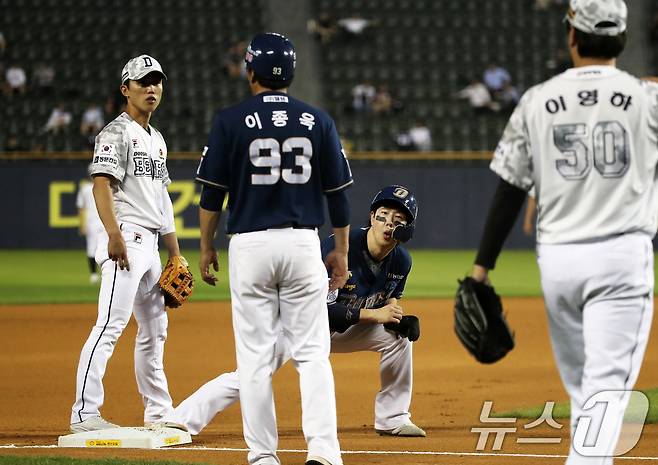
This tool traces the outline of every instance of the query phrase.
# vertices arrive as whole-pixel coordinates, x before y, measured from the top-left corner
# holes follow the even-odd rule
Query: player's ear
[[[577,44],[575,36],[576,36],[573,26],[569,25],[568,30],[568,45],[570,48],[573,47],[577,47]]]
[[[375,213],[376,212],[372,211],[370,213],[370,226],[372,227],[374,223]]]
[[[129,96],[128,95],[128,85],[124,84],[123,83],[120,87],[121,94],[125,97]]]

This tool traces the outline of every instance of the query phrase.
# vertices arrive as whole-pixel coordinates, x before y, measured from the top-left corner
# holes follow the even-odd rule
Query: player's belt
[[[297,229],[301,229],[314,230],[318,228],[315,226],[310,226],[300,225],[296,223],[292,222],[288,222],[290,223],[285,223],[280,225],[274,226],[267,228],[268,229],[284,229],[288,228]]]

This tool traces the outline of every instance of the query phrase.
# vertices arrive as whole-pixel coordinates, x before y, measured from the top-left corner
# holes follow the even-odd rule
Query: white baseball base
[[[142,427],[122,427],[102,430],[65,435],[58,438],[58,447],[83,448],[129,448],[152,449],[192,443],[190,433],[178,429],[165,427],[154,429]]]

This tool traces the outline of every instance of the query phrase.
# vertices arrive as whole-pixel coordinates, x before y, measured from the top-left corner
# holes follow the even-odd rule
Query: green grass
[[[521,408],[499,413],[492,413],[491,417],[509,417],[535,419],[539,418],[544,409],[544,405],[525,408]],[[641,391],[646,394],[649,400],[649,409],[645,423],[658,423],[658,388]],[[556,402],[553,411],[552,417],[555,419],[568,419],[570,416],[570,407],[569,402]],[[627,417],[633,414],[630,408],[627,412]]]
[[[83,251],[15,250],[0,250],[0,304],[67,303],[95,303],[98,295],[98,286],[89,284],[86,258]],[[475,254],[473,250],[412,250],[413,268],[406,286],[405,296],[411,298],[429,298],[454,297],[458,279],[470,271]],[[490,274],[497,291],[504,296],[541,296],[538,269],[533,250],[511,250],[502,252],[496,270]],[[213,288],[197,279],[192,301],[229,300],[227,254],[223,249],[220,254],[219,284]],[[198,277],[198,250],[184,250],[184,254],[191,265],[193,273]]]
[[[79,459],[64,457],[30,457],[8,456],[0,456],[0,465],[182,465],[188,462],[150,460],[128,460],[115,458],[99,459]]]
[[[86,258],[83,251],[15,250],[0,250],[0,304],[65,303],[91,303],[97,300],[98,286],[89,284]],[[475,252],[471,250],[410,250],[414,261],[412,273],[406,285],[405,297],[453,297],[457,284],[457,279],[465,275],[470,269]],[[506,296],[539,296],[540,292],[537,265],[532,251],[506,251],[501,258],[497,270],[491,275],[497,290]],[[219,284],[215,287],[208,286],[198,278],[192,300],[197,301],[225,300],[229,298],[227,263],[227,254],[224,249],[220,254]],[[193,273],[198,277],[198,251],[185,249],[184,254],[191,265]]]

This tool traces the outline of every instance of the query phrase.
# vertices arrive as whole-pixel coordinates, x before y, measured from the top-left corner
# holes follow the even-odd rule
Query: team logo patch
[[[141,244],[142,242],[142,236],[140,233],[136,232],[134,234],[134,242],[138,244]]]
[[[398,189],[397,187],[393,193],[393,195],[401,199],[402,199],[406,198],[409,194],[409,192],[407,189],[400,187]]]
[[[159,149],[159,155],[162,159],[164,156],[164,154],[162,149]]]
[[[138,143],[138,139],[132,139],[132,144],[133,148],[137,148],[139,144]]]
[[[332,291],[330,291],[327,296],[327,303],[332,303],[336,302],[338,295],[338,289]]]

